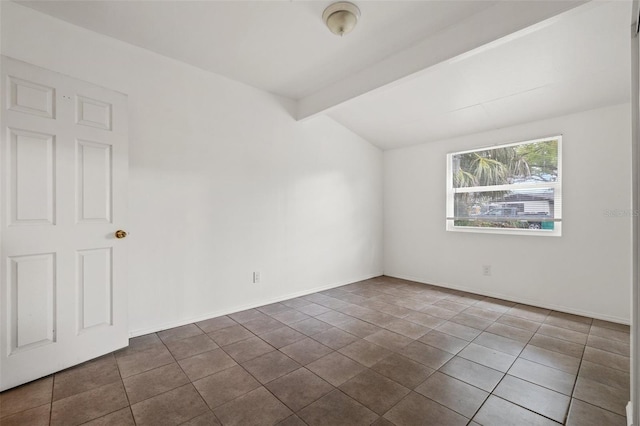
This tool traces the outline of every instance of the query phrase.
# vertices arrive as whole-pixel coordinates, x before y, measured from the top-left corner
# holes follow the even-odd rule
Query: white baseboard
[[[179,320],[166,322],[152,327],[137,329],[129,331],[129,337],[135,337],[164,330],[189,324],[221,316],[278,302],[338,287],[348,284],[373,278],[381,276],[382,272],[374,274],[350,279],[301,291],[275,297],[244,305],[237,305],[229,308]]]
[[[478,289],[465,286],[456,285],[445,283],[439,283],[417,277],[401,274],[385,273],[386,276],[413,281],[424,284],[428,284],[450,289],[463,291],[483,296],[492,297],[514,302],[553,310],[566,313],[598,319],[602,320],[626,325],[630,325],[630,319],[626,318],[616,317],[578,309],[570,308],[565,306],[540,302],[540,301],[516,297],[496,292],[479,292]]]
[[[626,406],[626,411],[627,425],[629,426],[633,426],[633,406],[631,401],[630,400]]]

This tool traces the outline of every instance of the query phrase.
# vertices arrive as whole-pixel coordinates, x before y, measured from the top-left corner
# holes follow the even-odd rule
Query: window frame
[[[478,148],[447,153],[446,160],[446,231],[473,233],[542,236],[554,236],[558,237],[562,235],[562,134],[552,136],[521,141],[480,147]],[[454,188],[453,181],[453,158],[457,155],[522,145],[537,143],[551,140],[557,140],[558,151],[557,156],[557,178],[555,182],[526,183]],[[455,194],[459,193],[505,191],[510,191],[515,188],[524,190],[529,189],[554,188],[554,213],[553,218],[554,230],[515,228],[500,228],[465,226],[458,226],[454,225],[455,199]]]

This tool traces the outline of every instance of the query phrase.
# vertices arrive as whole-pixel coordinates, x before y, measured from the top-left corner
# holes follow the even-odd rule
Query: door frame
[[[627,406],[627,424],[633,426],[640,426],[639,412],[640,408],[640,380],[638,376],[640,372],[640,272],[639,268],[640,244],[640,224],[638,216],[640,209],[640,175],[639,170],[640,158],[640,41],[638,32],[640,24],[640,0],[634,0],[632,4],[631,49],[631,67],[632,141],[632,210],[633,214],[632,221],[632,303],[631,336],[630,400]]]

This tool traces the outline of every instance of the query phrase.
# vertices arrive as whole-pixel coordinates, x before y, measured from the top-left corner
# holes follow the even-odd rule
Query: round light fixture
[[[360,16],[360,11],[357,6],[349,2],[338,2],[332,4],[325,9],[323,13],[323,19],[326,25],[332,33],[341,36],[350,32],[354,29]]]

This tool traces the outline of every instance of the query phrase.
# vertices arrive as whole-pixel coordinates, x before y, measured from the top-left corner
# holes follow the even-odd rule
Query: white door
[[[128,344],[126,293],[126,239],[115,238],[116,230],[126,230],[126,188],[128,164],[127,151],[127,100],[125,95],[2,56],[1,60],[0,165],[1,244],[0,253],[0,390],[4,390],[113,351]]]

